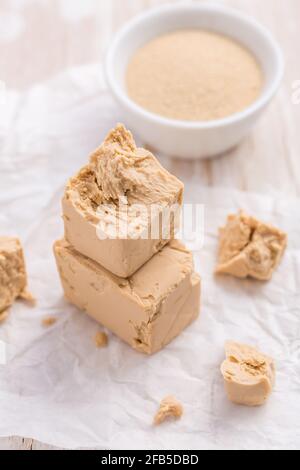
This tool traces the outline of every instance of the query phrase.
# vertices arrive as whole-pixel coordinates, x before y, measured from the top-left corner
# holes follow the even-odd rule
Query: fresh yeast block
[[[65,239],[79,252],[100,264],[115,275],[126,278],[135,272],[174,237],[179,225],[184,186],[178,179],[167,171],[149,151],[137,147],[131,133],[125,129],[123,125],[118,125],[107,137],[102,145],[91,155],[89,164],[82,168],[67,184],[62,203],[65,232]]]
[[[133,275],[127,279],[121,278],[112,274],[97,263],[80,254],[66,241],[62,240],[55,243],[54,250],[59,271],[66,298],[73,304],[88,314],[105,327],[109,329],[132,347],[146,354],[151,354],[160,350],[174,339],[194,320],[198,317],[200,309],[200,279],[194,270],[192,254],[178,241],[172,241],[154,256]]]

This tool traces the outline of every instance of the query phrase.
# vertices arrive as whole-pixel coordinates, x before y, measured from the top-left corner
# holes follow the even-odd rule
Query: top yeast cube
[[[109,133],[104,142],[91,156],[88,164],[74,177],[67,184],[62,204],[66,239],[77,251],[95,261],[115,275],[126,278],[134,273],[174,237],[179,224],[180,214],[183,198],[184,184],[164,169],[155,157],[148,151],[137,147],[132,135],[120,124]]]

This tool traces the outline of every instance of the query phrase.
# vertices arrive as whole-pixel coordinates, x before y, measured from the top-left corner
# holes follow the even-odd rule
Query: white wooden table
[[[68,67],[100,60],[107,45],[114,32],[133,16],[143,10],[152,6],[177,0],[79,0],[28,0],[20,2],[9,0],[0,0],[0,80],[4,81],[9,88],[26,89],[34,83],[45,80]],[[225,0],[221,3],[233,6],[254,16],[271,30],[280,42],[286,58],[286,72],[283,85],[276,99],[252,135],[237,148],[221,158],[211,161],[185,162],[174,160],[173,165],[177,175],[187,178],[191,176],[201,184],[232,187],[243,190],[267,193],[282,191],[285,195],[300,196],[300,105],[293,104],[293,84],[300,79],[300,43],[299,39],[300,17],[300,0]],[[0,440],[0,449],[21,449],[30,450],[51,448],[32,440],[19,437],[11,437]]]

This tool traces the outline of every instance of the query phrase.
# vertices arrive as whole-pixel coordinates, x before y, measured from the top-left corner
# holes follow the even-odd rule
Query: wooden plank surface
[[[300,0],[227,0],[222,3],[232,6],[252,15],[270,29],[277,38],[284,52],[286,61],[286,72],[280,92],[255,130],[241,145],[221,158],[210,161],[184,162],[173,159],[172,166],[176,174],[185,178],[191,178],[200,185],[204,184],[228,187],[271,194],[280,191],[287,195],[300,196],[300,106],[292,103],[293,83],[300,79],[300,43],[299,38]],[[17,2],[12,0],[0,0],[0,80],[4,81],[9,88],[25,89],[38,82],[45,80],[70,66],[100,61],[112,35],[129,19],[146,8],[171,1],[159,0],[29,0]],[[45,449],[50,447],[28,439],[12,437],[0,440],[0,449]]]

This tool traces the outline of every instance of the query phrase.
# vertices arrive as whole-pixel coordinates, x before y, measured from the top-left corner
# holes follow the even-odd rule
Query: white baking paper
[[[0,326],[1,358],[3,363],[5,348],[7,363],[0,366],[0,436],[24,436],[63,448],[136,449],[199,449],[208,448],[259,449],[300,448],[300,201],[272,198],[230,190],[202,188],[193,181],[186,181],[186,201],[205,204],[205,243],[203,248],[195,246],[195,263],[203,279],[202,316],[165,350],[152,357],[140,355],[111,334],[108,349],[96,349],[93,339],[100,326],[64,300],[52,252],[52,242],[63,235],[60,201],[65,181],[87,160],[87,155],[99,144],[106,133],[122,117],[105,89],[98,64],[71,70],[45,84],[39,85],[22,94],[7,90],[6,103],[0,109],[0,234],[18,235],[24,241],[31,291],[39,298],[36,309],[16,302],[7,321]],[[217,229],[225,220],[228,212],[242,208],[268,222],[272,222],[289,233],[289,247],[283,261],[271,282],[265,283],[213,276],[217,249]],[[226,398],[219,369],[224,356],[224,343],[228,338],[255,345],[275,358],[278,370],[276,388],[268,404],[263,408],[251,409],[234,406]],[[170,394],[175,395],[184,405],[185,412],[182,420],[153,428],[152,421],[160,400]],[[57,317],[58,321],[51,329],[41,326],[41,320],[48,315]],[[170,161],[163,159],[164,164],[169,165]]]

